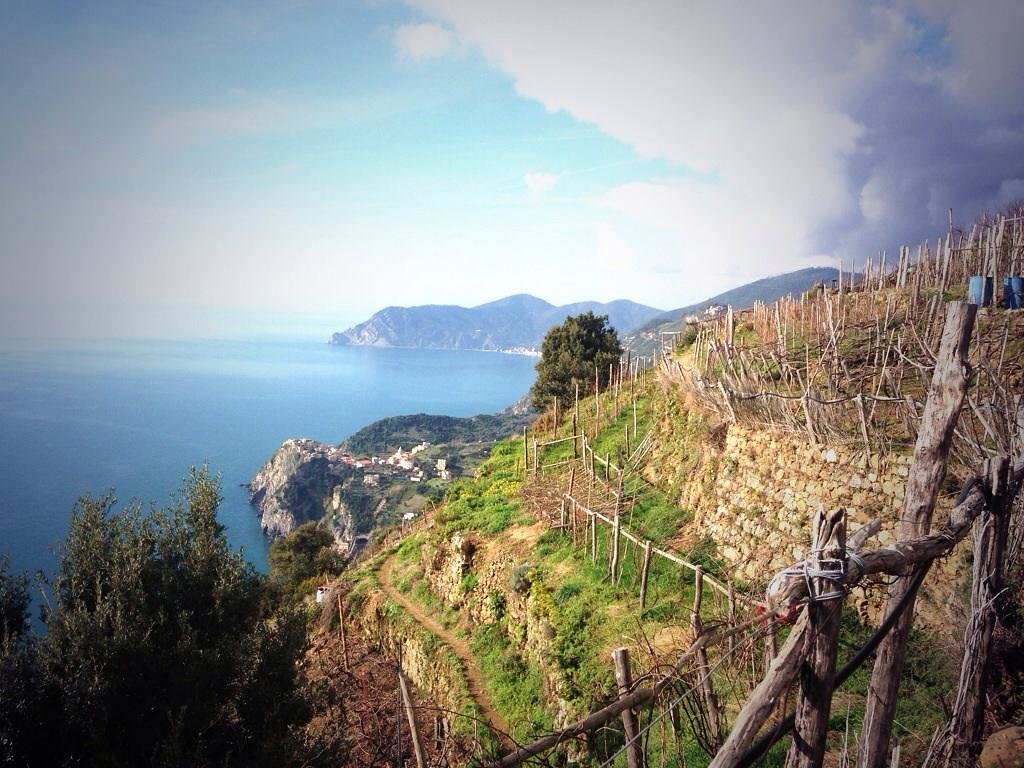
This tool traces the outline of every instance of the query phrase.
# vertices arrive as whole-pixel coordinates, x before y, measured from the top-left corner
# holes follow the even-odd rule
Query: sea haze
[[[220,516],[230,539],[259,569],[265,569],[267,546],[243,486],[286,437],[302,437],[336,443],[373,420],[392,415],[421,412],[463,416],[500,410],[525,394],[534,379],[534,358],[485,352],[339,347],[316,342],[160,341],[103,341],[0,348],[0,554],[10,553],[13,571],[54,568],[54,549],[65,535],[74,500],[83,492],[98,495],[113,487],[122,502],[133,497],[165,505],[189,467],[206,461],[222,474],[224,499]]]

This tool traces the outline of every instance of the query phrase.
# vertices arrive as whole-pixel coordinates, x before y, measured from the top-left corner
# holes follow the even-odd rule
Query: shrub
[[[511,573],[509,579],[509,588],[514,592],[518,594],[525,594],[530,590],[532,583],[532,564],[524,563],[514,568]]]

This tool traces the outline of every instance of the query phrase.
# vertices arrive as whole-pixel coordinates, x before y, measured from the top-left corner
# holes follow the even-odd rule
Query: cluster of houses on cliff
[[[444,481],[451,481],[452,473],[447,467],[447,460],[442,458],[437,459],[432,470],[426,470],[413,459],[431,446],[428,442],[422,442],[407,451],[400,447],[395,453],[388,457],[368,456],[358,457],[348,453],[342,453],[339,458],[341,462],[356,469],[364,469],[363,480],[364,485],[372,487],[380,486],[382,472],[373,469],[383,470],[388,467],[390,475],[396,470],[403,473],[409,473],[408,478],[411,482],[418,483],[428,478],[427,473],[432,471],[433,475]]]

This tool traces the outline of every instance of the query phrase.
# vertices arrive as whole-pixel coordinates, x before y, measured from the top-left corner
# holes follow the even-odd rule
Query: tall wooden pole
[[[623,723],[626,745],[627,764],[628,768],[644,768],[644,755],[640,741],[638,717],[632,709],[627,708],[622,711],[621,717]],[[612,654],[619,697],[622,698],[628,695],[632,686],[632,682],[628,648],[621,647],[613,650]]]
[[[649,540],[644,543],[644,553],[641,574],[640,597],[640,607],[641,613],[645,609],[646,603],[648,583],[648,577],[650,565],[652,548],[652,544]]]
[[[415,716],[415,708],[408,682],[403,672],[399,666],[398,674],[400,690],[408,722],[416,760],[418,768],[427,768],[427,758],[421,740]]]
[[[1009,528],[1010,508],[1017,491],[1008,489],[1009,461],[1005,456],[988,462],[987,473],[990,480],[990,493],[993,500],[974,523],[973,576],[971,599],[971,615],[964,632],[964,647],[957,694],[950,717],[944,743],[938,751],[938,759],[933,765],[972,765],[977,758],[983,729],[987,687],[991,656],[991,642],[998,609],[997,601],[1003,589],[1003,562]]]
[[[342,647],[344,668],[346,672],[350,670],[349,663],[347,644],[346,623],[344,609],[341,594],[337,594],[337,605],[339,620],[339,628]]]
[[[711,679],[711,671],[706,650],[702,647],[698,650],[697,657],[698,661],[696,673],[702,680],[699,684],[708,720],[709,736],[712,746],[716,750],[722,744],[721,737],[721,723],[719,703]],[[700,614],[701,610],[703,590],[703,569],[697,565],[694,575],[694,584],[695,588],[693,608],[691,615],[691,628],[694,639],[699,638],[704,631],[703,622]]]
[[[826,578],[816,577],[809,580],[815,596],[807,605],[808,635],[799,672],[800,686],[796,704],[794,734],[786,764],[787,768],[821,768],[825,753],[837,655],[840,620],[844,591],[836,589],[832,581]],[[839,573],[845,573],[846,549],[846,513],[843,508],[828,514],[820,508],[815,519],[812,563],[819,572],[836,571],[836,563],[840,564]],[[839,596],[826,597],[838,590]]]
[[[528,432],[528,428],[524,426],[523,429],[523,473],[524,479],[528,476],[529,468]]]
[[[949,448],[965,396],[971,369],[967,359],[967,352],[978,306],[962,302],[951,302],[948,307],[935,367],[920,425],[907,483],[899,533],[903,541],[928,534],[936,496],[945,473]],[[913,596],[910,602],[878,649],[868,694],[858,755],[858,768],[884,768],[889,758],[889,746],[899,684],[904,664],[907,644],[913,620]],[[911,576],[901,576],[890,585],[886,615],[893,611],[911,587]]]

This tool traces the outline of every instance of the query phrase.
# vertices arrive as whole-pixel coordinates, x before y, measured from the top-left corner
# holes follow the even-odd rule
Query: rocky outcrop
[[[253,478],[249,484],[250,503],[259,510],[262,530],[269,536],[285,536],[304,522],[320,519],[329,512],[347,512],[334,488],[339,488],[349,471],[341,459],[341,450],[335,447],[309,439],[290,439],[285,441]]]

